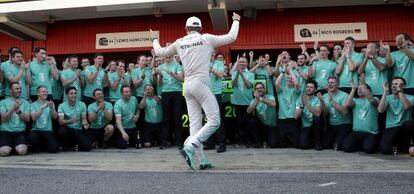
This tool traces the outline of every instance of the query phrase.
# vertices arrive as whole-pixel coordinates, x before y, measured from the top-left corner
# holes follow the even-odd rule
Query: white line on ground
[[[334,182],[330,182],[328,183],[320,184],[317,186],[323,187],[332,185],[336,185],[338,183]]]

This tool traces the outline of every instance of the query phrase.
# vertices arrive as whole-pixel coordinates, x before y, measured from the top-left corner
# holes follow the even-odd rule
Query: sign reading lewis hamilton
[[[346,37],[351,36],[356,40],[368,40],[367,27],[367,22],[361,22],[359,23],[343,23],[321,24],[306,24],[294,25],[294,30],[295,42],[318,41],[343,41]]]
[[[138,32],[126,32],[112,33],[108,33],[96,34],[96,49],[105,49],[124,48],[145,47],[152,47],[152,43],[150,39],[150,32],[148,31],[142,31]],[[157,39],[159,36],[159,31],[154,31],[157,35]]]

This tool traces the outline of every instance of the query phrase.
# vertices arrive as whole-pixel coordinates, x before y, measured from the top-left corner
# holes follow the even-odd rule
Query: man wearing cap
[[[187,19],[185,28],[188,35],[178,39],[172,44],[162,48],[159,42],[151,30],[151,36],[153,39],[153,45],[156,56],[171,56],[177,53],[182,62],[184,71],[184,94],[186,101],[190,123],[190,135],[185,142],[183,148],[180,152],[192,170],[195,170],[194,157],[195,152],[200,160],[200,169],[210,168],[211,165],[204,156],[202,145],[217,129],[220,125],[220,115],[218,103],[209,85],[210,81],[209,74],[209,69],[210,57],[215,48],[234,42],[236,40],[239,28],[240,15],[233,13],[233,23],[228,34],[219,36],[208,34],[201,34],[201,22],[199,18],[195,17],[191,17]],[[207,120],[206,124],[202,127],[202,109],[206,116]]]

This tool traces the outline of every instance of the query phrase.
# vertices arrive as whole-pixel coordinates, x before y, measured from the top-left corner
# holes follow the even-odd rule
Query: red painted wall
[[[392,42],[397,32],[407,32],[414,35],[414,16],[412,7],[405,7],[401,5],[388,5],[386,6],[368,6],[324,8],[288,9],[281,12],[274,10],[266,10],[258,11],[256,20],[242,18],[241,27],[238,39],[231,47],[231,49],[265,49],[288,48],[297,48],[298,43],[294,42],[293,28],[294,24],[334,23],[353,22],[367,22],[369,40],[374,41],[383,40]],[[102,50],[95,50],[95,33],[121,32],[136,31],[145,31],[150,28],[154,30],[160,30],[160,38],[162,44],[174,41],[176,38],[185,34],[184,25],[186,18],[191,15],[199,16],[203,23],[203,31],[215,34],[220,34],[224,32],[213,32],[209,16],[206,12],[202,14],[191,14],[165,15],[161,18],[157,18],[153,16],[131,17],[85,20],[69,21],[57,22],[48,26],[47,41],[37,41],[33,42],[33,46],[45,46],[50,54],[72,54],[104,52],[140,51],[144,50],[148,51],[151,48],[137,48]],[[19,41],[4,35],[0,34],[0,47],[4,55],[8,47],[15,45],[20,46],[26,55],[31,53],[32,41]],[[226,47],[218,49],[228,55],[230,47]],[[361,45],[366,42],[360,42]]]

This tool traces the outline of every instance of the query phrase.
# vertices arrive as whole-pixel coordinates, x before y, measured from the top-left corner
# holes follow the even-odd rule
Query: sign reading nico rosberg
[[[138,32],[128,32],[110,33],[106,33],[96,34],[96,49],[107,49],[124,48],[145,47],[152,47],[152,43],[150,39],[150,32],[148,31],[142,31]],[[159,38],[159,31],[152,31],[157,34],[157,38]]]
[[[361,22],[359,23],[343,23],[321,24],[306,24],[294,25],[294,32],[295,42],[318,41],[343,41],[347,37],[351,36],[356,40],[368,40],[367,26],[367,22]]]

